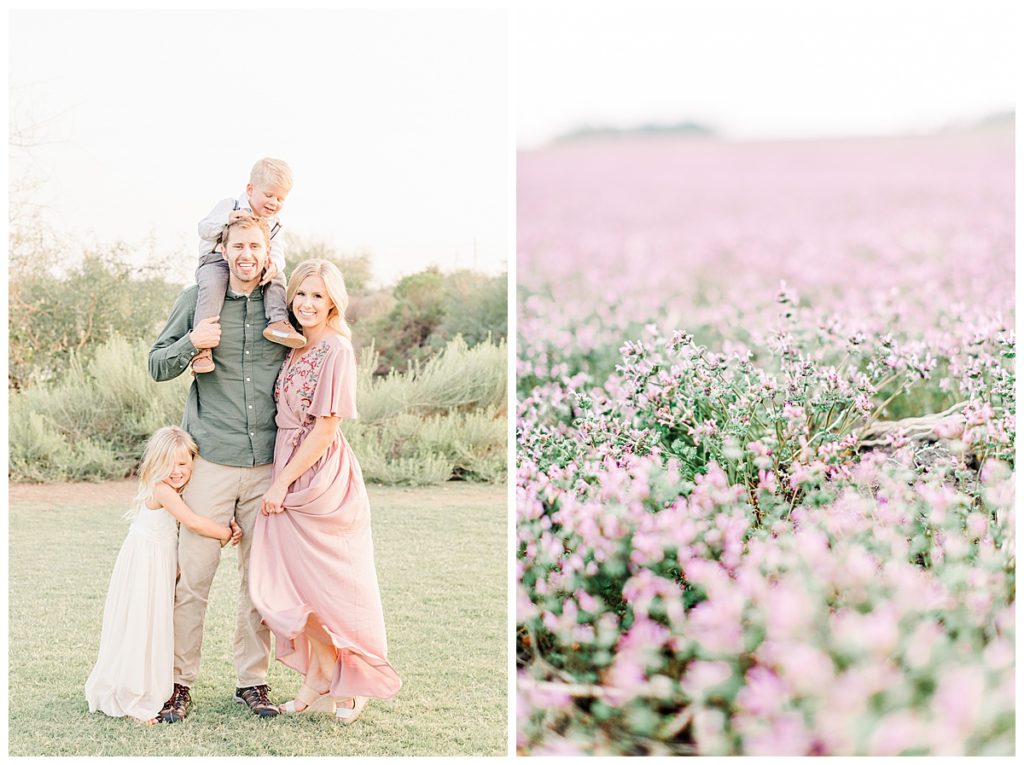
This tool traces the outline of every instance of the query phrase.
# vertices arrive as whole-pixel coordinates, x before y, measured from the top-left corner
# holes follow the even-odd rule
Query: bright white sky
[[[672,122],[691,120],[707,123],[734,138],[796,138],[927,130],[1013,108],[1019,68],[1016,53],[1021,34],[1013,1],[871,0],[754,0],[687,1],[661,7],[598,3],[590,7],[532,5],[516,15],[515,45],[517,143],[530,149],[582,124],[629,126],[651,121]]]
[[[294,168],[295,185],[280,216],[289,231],[326,240],[342,252],[370,251],[379,284],[436,263],[444,270],[469,266],[494,274],[505,270],[509,256],[510,145],[508,104],[507,15],[503,10],[235,10],[12,11],[10,18],[9,82],[12,126],[43,121],[30,156],[11,151],[12,183],[26,168],[45,182],[35,196],[56,229],[76,242],[139,242],[154,236],[157,252],[182,261],[184,278],[189,279],[196,261],[196,224],[218,200],[242,193],[253,161],[264,156],[283,158]]]

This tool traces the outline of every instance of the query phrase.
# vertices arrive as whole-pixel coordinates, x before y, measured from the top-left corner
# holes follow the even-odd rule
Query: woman
[[[373,555],[369,505],[360,467],[339,428],[341,420],[355,417],[356,364],[344,313],[348,300],[340,270],[330,262],[312,259],[296,266],[287,288],[287,302],[307,339],[306,347],[289,351],[275,386],[277,436],[272,484],[266,493],[253,533],[250,572],[251,596],[265,623],[276,635],[276,658],[305,676],[296,698],[281,706],[282,713],[326,712],[349,724],[358,717],[368,697],[388,698],[397,693],[402,683],[387,660],[386,635]]]

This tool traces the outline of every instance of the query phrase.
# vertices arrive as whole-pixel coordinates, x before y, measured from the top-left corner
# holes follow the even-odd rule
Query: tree
[[[127,245],[119,243],[102,252],[87,252],[79,265],[56,277],[37,265],[47,260],[39,252],[31,259],[12,259],[9,286],[9,387],[19,389],[31,384],[52,379],[69,364],[72,354],[83,360],[90,358],[94,349],[115,333],[129,340],[154,337],[180,288],[152,271],[132,264]]]
[[[386,313],[379,313],[364,323],[363,334],[369,333],[381,358],[376,373],[383,374],[394,368],[402,369],[410,362],[424,361],[445,347],[458,334],[471,347],[490,338],[497,341],[507,337],[507,289],[505,276],[489,277],[469,269],[443,275],[435,265],[423,271],[402,278],[392,291],[393,307]]]
[[[424,360],[434,352],[428,341],[432,333],[444,317],[444,277],[435,265],[421,272],[403,277],[393,289],[394,306],[390,312],[369,323],[368,330],[373,337],[376,348],[380,354],[380,365],[376,371],[379,375],[393,368],[403,368],[410,362]]]
[[[490,277],[470,270],[461,270],[448,275],[445,280],[444,318],[434,330],[430,342],[432,347],[439,350],[457,335],[461,335],[470,347],[484,341],[489,337],[496,341],[507,338],[507,275]]]

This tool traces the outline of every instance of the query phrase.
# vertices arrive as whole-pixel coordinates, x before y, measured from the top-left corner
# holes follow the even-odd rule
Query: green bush
[[[374,371],[381,376],[394,369],[402,370],[410,363],[426,362],[458,335],[471,347],[490,341],[501,342],[507,337],[507,285],[506,274],[490,277],[476,272],[465,270],[444,274],[435,266],[402,278],[391,292],[391,299],[379,304],[389,308],[376,312],[361,310],[356,334],[361,338],[372,338],[379,353]]]
[[[506,419],[496,415],[494,408],[470,412],[460,412],[424,417],[407,412],[375,422],[356,421],[342,425],[346,437],[357,455],[367,480],[390,484],[422,484],[439,483],[453,478],[482,482],[503,482],[506,474]]]
[[[149,343],[139,340],[132,341],[116,336],[97,349],[92,359],[84,367],[74,354],[67,370],[48,385],[39,385],[10,395],[9,447],[11,480],[38,481],[80,480],[102,480],[129,476],[135,468],[146,438],[160,426],[180,422],[189,380],[185,375],[168,384],[157,383],[150,378],[146,366]]]
[[[412,365],[406,373],[393,372],[383,378],[373,378],[373,349],[363,352],[356,389],[361,418],[342,426],[357,455],[367,480],[388,484],[432,485],[452,478],[490,482],[504,480],[506,460],[506,420],[504,413],[507,368],[505,344],[485,343],[470,349],[457,337],[435,358],[421,365]],[[103,480],[130,476],[136,468],[146,439],[159,427],[180,422],[190,380],[187,374],[165,384],[152,381],[147,369],[148,342],[115,337],[99,347],[85,365],[74,354],[67,370],[50,383],[11,393],[9,427],[9,474],[12,481]]]
[[[438,354],[423,364],[413,363],[403,372],[394,370],[384,377],[372,377],[375,357],[372,349],[365,351],[361,360],[361,374],[358,398],[360,414],[368,421],[382,420],[403,411],[413,411],[426,415],[454,409],[466,410],[491,407],[499,409],[505,406],[507,389],[507,347],[504,341],[499,342],[487,341],[470,349],[461,337],[456,337]]]
[[[368,424],[357,421],[345,423],[342,427],[348,441],[357,456],[366,480],[379,483],[396,485],[427,485],[443,483],[452,477],[454,464],[443,456],[426,449],[416,433],[422,421],[414,415],[403,414],[380,423]]]
[[[487,482],[499,482],[504,479],[507,469],[507,434],[506,419],[497,415],[493,408],[482,410],[431,417],[421,422],[418,435],[426,450],[443,455],[453,464],[453,474],[467,480]]]
[[[9,454],[11,479],[36,482],[66,478],[65,466],[72,464],[71,447],[65,436],[58,432],[51,419],[31,409],[21,397],[16,396],[12,399],[9,414]]]

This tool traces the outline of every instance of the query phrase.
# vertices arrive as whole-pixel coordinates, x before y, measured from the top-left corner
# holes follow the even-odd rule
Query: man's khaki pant
[[[271,484],[272,464],[246,468],[221,465],[196,457],[191,479],[183,491],[183,499],[195,513],[226,525],[233,516],[245,533],[237,549],[240,584],[234,643],[234,658],[238,687],[247,687],[265,683],[270,657],[270,633],[251,601],[248,582],[248,565],[252,533],[263,495]],[[175,590],[174,621],[174,682],[191,687],[199,672],[204,620],[210,588],[221,556],[219,540],[203,537],[181,526],[178,544],[178,564],[181,574]]]

